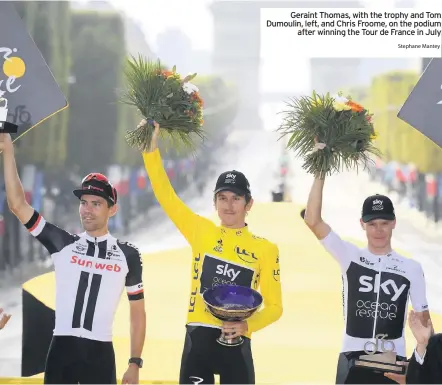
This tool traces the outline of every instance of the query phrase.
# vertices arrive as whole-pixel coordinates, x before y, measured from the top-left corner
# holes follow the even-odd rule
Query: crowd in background
[[[394,161],[386,162],[379,159],[375,163],[370,173],[372,179],[377,181],[384,185],[390,192],[393,191],[397,193],[401,202],[403,201],[409,207],[424,213],[428,220],[436,223],[440,223],[442,210],[442,173],[427,173],[421,172],[414,164],[403,164]]]

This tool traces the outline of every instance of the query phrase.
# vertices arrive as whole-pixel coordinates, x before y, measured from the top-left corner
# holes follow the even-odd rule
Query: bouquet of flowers
[[[193,74],[182,78],[174,66],[172,70],[166,70],[159,60],[155,61],[146,60],[139,56],[138,60],[133,58],[128,61],[125,71],[125,75],[127,90],[121,101],[127,104],[135,106],[143,117],[142,121],[136,129],[127,132],[126,139],[130,146],[145,150],[149,148],[154,129],[153,121],[158,122],[161,128],[162,134],[166,133],[175,142],[193,147],[192,133],[204,140],[203,127],[203,101],[200,96],[197,87],[189,82],[197,75]]]
[[[357,168],[361,162],[365,167],[370,159],[370,153],[379,156],[379,150],[371,143],[377,137],[372,122],[372,115],[364,107],[339,93],[333,97],[328,94],[321,96],[313,92],[312,97],[305,97],[295,98],[286,104],[291,108],[287,111],[282,111],[285,115],[282,123],[277,131],[281,132],[282,136],[291,135],[288,141],[287,148],[292,149],[300,156],[304,158],[303,168],[309,173],[321,178],[344,169]]]

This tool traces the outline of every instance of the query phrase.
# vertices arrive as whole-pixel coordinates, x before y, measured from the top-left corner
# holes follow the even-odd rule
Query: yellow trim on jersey
[[[191,246],[193,258],[191,269],[191,284],[187,323],[196,323],[216,326],[220,326],[221,322],[214,317],[206,310],[201,294],[201,286],[209,287],[224,283],[232,282],[243,285],[248,285],[261,293],[263,297],[263,307],[248,320],[248,332],[244,335],[250,338],[252,333],[261,329],[278,320],[282,314],[282,298],[280,278],[279,253],[278,247],[274,244],[249,232],[248,226],[240,229],[232,229],[217,225],[208,219],[193,212],[176,194],[163,167],[160,151],[157,149],[150,153],[143,153],[144,164],[156,198],[163,209]]]

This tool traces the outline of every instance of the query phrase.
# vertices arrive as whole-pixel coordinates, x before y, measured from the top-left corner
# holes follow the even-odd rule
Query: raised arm
[[[323,221],[322,216],[322,203],[323,197],[324,179],[315,178],[308,197],[307,205],[304,216],[304,220],[307,225],[319,240],[323,239],[332,231],[329,225]]]
[[[160,126],[155,122],[155,131],[153,135],[150,150],[143,153],[143,158],[146,170],[149,177],[154,194],[159,203],[167,215],[173,222],[189,243],[193,243],[198,233],[200,228],[214,225],[209,220],[202,217],[193,212],[177,195],[172,186],[162,163],[160,152],[157,145],[158,141]]]
[[[34,209],[27,203],[24,190],[18,174],[15,158],[14,148],[10,134],[0,134],[0,149],[3,153],[4,173],[6,194],[8,206],[12,213],[19,219],[22,224],[28,223],[34,213]]]
[[[49,252],[52,255],[60,251],[65,247],[75,241],[76,237],[69,233],[46,221],[26,200],[24,190],[17,171],[13,144],[9,134],[0,134],[0,149],[3,153],[4,173],[6,194],[8,206],[11,211],[28,230]]]
[[[358,255],[358,248],[354,245],[341,239],[322,218],[322,203],[323,197],[324,179],[315,178],[309,194],[307,205],[304,215],[304,221],[310,229],[319,240],[328,253],[340,264],[342,270],[345,271],[349,266],[354,257]]]

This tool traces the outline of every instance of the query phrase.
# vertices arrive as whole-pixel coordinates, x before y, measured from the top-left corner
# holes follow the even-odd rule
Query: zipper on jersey
[[[98,244],[97,241],[97,237],[95,237],[95,246],[99,245]]]
[[[379,269],[378,267],[379,278],[378,282],[379,284],[376,301],[375,321],[374,322],[373,334],[372,338],[375,338],[376,334],[376,330],[378,314],[379,300],[381,288],[381,284],[382,266],[381,257],[379,257]],[[376,278],[375,280],[375,288],[376,286]]]

